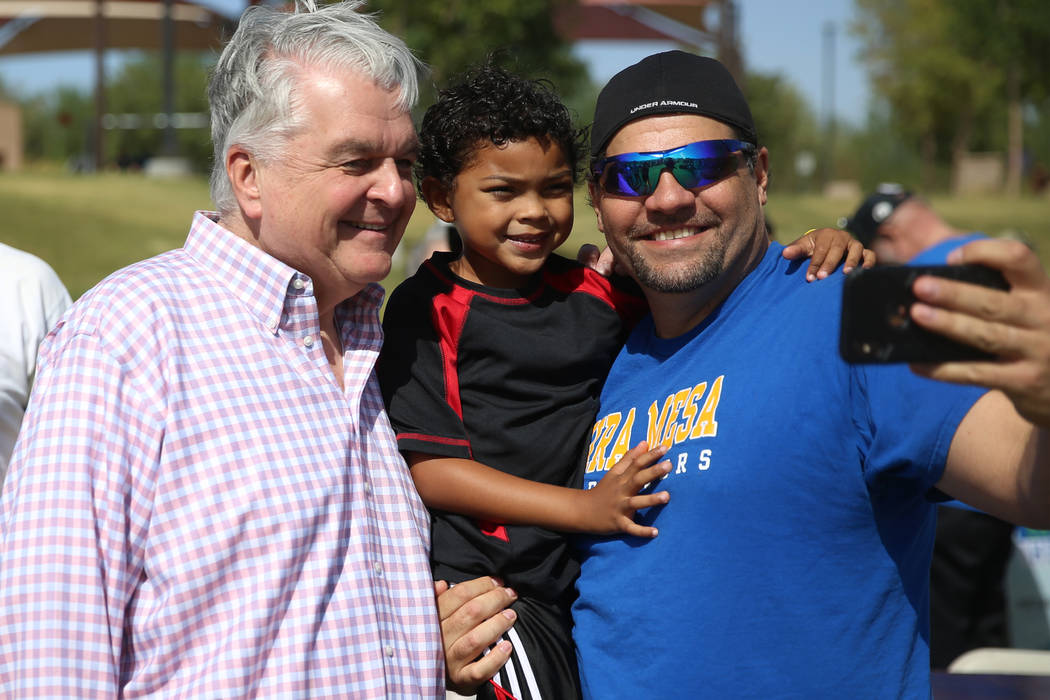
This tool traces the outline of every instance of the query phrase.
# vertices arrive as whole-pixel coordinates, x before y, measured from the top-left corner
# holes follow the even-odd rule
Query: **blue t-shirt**
[[[666,340],[655,337],[651,317],[635,328],[605,383],[583,482],[589,489],[626,450],[645,439],[670,444],[671,473],[654,488],[670,490],[670,504],[641,513],[638,521],[660,527],[656,540],[616,537],[581,539],[584,558],[573,614],[581,675],[586,698],[915,697],[929,695],[928,628],[928,574],[935,518],[929,491],[940,478],[956,426],[983,390],[933,382],[912,374],[905,366],[847,365],[837,354],[842,275],[811,285],[804,280],[807,265],[785,261],[774,243],[760,263],[703,323],[682,337]]]
[[[960,236],[949,238],[922,251],[908,262],[909,265],[941,265],[946,264],[946,258],[951,251],[975,240],[986,238],[985,234],[977,232]]]
[[[985,234],[978,232],[949,238],[922,251],[908,262],[909,265],[945,265],[948,254],[954,250],[972,241],[987,238]],[[949,507],[976,512],[982,512],[975,508],[955,499],[950,499],[939,504],[943,507]]]

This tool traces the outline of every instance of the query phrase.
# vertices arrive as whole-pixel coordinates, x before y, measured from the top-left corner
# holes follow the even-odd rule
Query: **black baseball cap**
[[[653,115],[675,113],[692,113],[712,118],[737,128],[743,139],[757,145],[757,134],[748,104],[741,90],[726,67],[715,59],[675,50],[651,55],[624,69],[611,78],[598,96],[591,133],[591,158],[601,154],[617,131],[631,121]]]
[[[886,183],[881,185],[865,199],[851,217],[839,220],[839,225],[859,240],[865,247],[869,246],[876,236],[879,226],[904,202],[914,195],[902,186],[894,183]]]

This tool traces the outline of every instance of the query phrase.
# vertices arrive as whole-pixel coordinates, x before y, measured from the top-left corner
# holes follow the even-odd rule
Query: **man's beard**
[[[726,241],[722,239],[720,229],[707,234],[715,236],[711,246],[706,249],[700,257],[693,259],[688,258],[672,263],[653,263],[640,253],[638,246],[629,244],[625,247],[624,253],[638,283],[644,287],[660,293],[683,293],[693,291],[715,280],[724,271],[727,248]]]

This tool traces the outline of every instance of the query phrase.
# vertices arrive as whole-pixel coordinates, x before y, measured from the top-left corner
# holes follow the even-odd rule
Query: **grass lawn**
[[[55,169],[31,169],[17,174],[0,173],[0,241],[31,252],[50,262],[75,298],[117,268],[183,244],[194,210],[211,208],[205,177],[153,179],[136,174],[74,175]],[[1050,196],[1011,199],[987,196],[962,198],[932,197],[932,204],[954,225],[996,235],[1008,230],[1023,232],[1036,246],[1045,267],[1050,268]],[[834,226],[838,217],[850,213],[858,202],[826,199],[815,195],[772,194],[766,209],[780,241],[789,241],[813,227]],[[575,232],[560,252],[572,257],[582,242],[602,243],[581,189],[577,196]],[[433,219],[426,207],[419,203],[401,247],[409,247],[420,238]],[[402,265],[397,265],[386,283],[390,289],[406,275]]]

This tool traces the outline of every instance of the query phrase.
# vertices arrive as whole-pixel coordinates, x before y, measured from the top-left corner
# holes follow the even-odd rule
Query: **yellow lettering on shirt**
[[[604,469],[608,470],[618,462],[631,448],[631,435],[636,413],[635,408],[632,407],[620,428],[618,435],[613,447],[613,451],[605,462]],[[618,418],[620,414],[616,414]]]
[[[725,375],[721,375],[712,382],[702,381],[691,387],[685,387],[665,397],[662,402],[653,400],[647,410],[646,440],[651,448],[663,444],[669,448],[691,439],[716,436],[718,424],[716,417]],[[632,447],[632,434],[637,410],[632,406],[625,419],[620,412],[611,413],[597,420],[592,430],[586,464],[586,472],[606,471],[616,464]]]
[[[715,414],[720,398],[724,375],[720,375],[713,383],[705,401],[703,408],[689,437],[693,439],[701,437],[714,437],[717,433],[717,422],[715,418]]]

